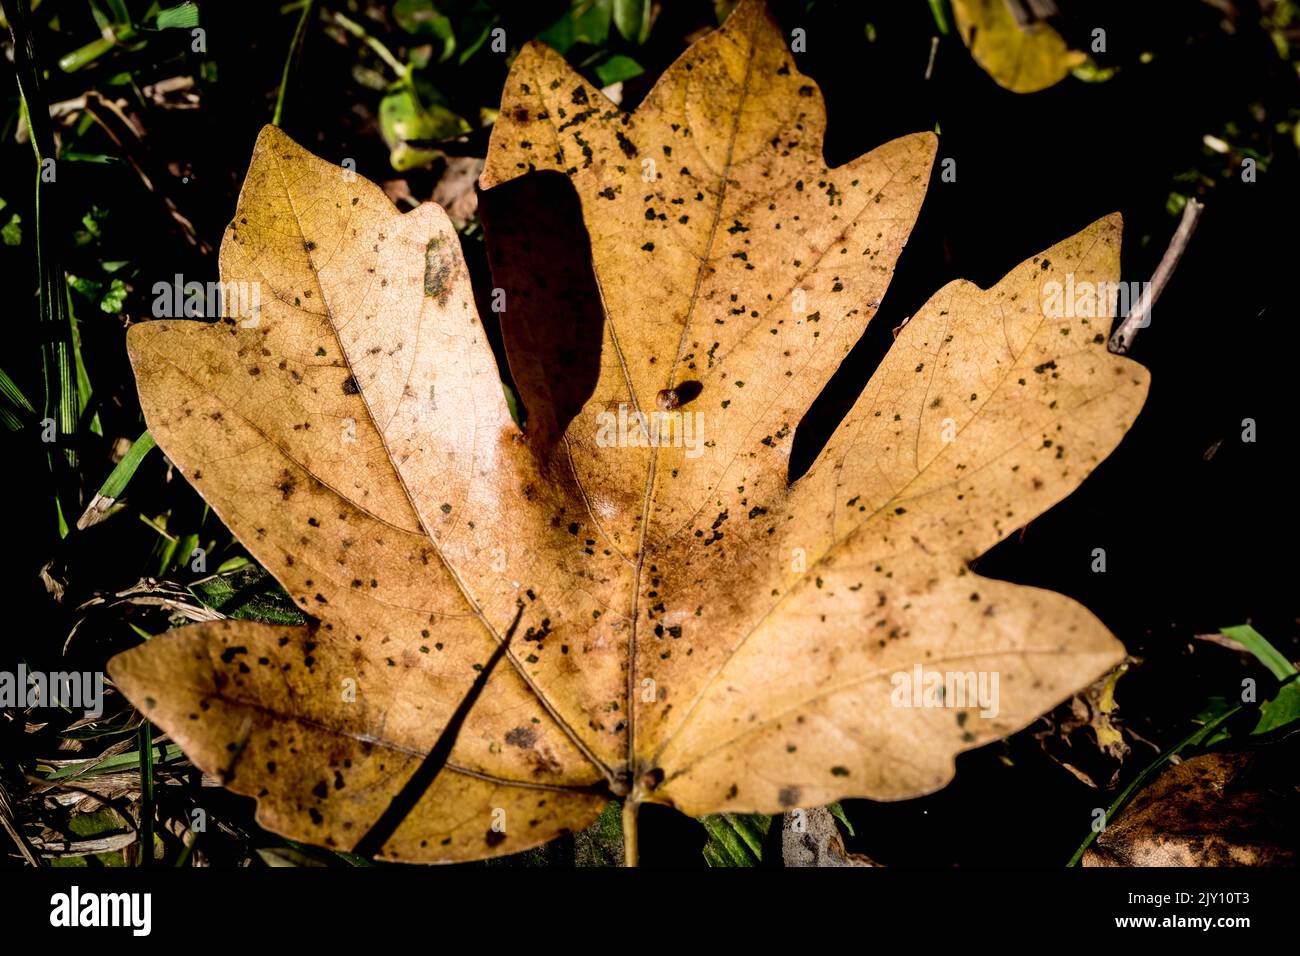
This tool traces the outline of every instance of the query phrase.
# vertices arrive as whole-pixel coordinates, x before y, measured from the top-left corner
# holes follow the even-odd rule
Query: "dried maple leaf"
[[[127,339],[147,420],[160,445],[246,546],[320,623],[303,629],[230,621],[181,628],[116,657],[109,668],[122,690],[204,767],[258,800],[262,825],[308,842],[349,849],[372,828],[434,745],[482,667],[515,635],[458,733],[448,762],[382,846],[385,859],[459,860],[517,851],[590,823],[610,796],[623,797],[629,830],[640,802],[668,803],[688,813],[786,810],[855,795],[890,800],[933,791],[952,777],[954,754],[1013,732],[1117,663],[1124,650],[1087,610],[1057,594],[974,576],[967,563],[1068,494],[1121,439],[1146,396],[1146,371],[1106,351],[1107,319],[1044,316],[1043,283],[1117,280],[1120,222],[1111,216],[1018,267],[990,290],[949,283],[910,322],[807,474],[791,484],[787,466],[795,426],[875,311],[924,195],[936,141],[928,134],[904,137],[834,170],[820,156],[824,112],[817,88],[799,74],[761,3],[745,0],[723,28],[688,49],[633,115],[623,115],[544,47],[528,45],[512,68],[483,179],[489,185],[532,168],[567,172],[578,190],[603,307],[599,368],[586,396],[546,365],[543,332],[503,316],[510,363],[531,411],[527,435],[511,421],[451,225],[436,205],[399,215],[377,187],[306,153],[272,127],[262,133],[220,259],[225,283],[261,283],[261,313],[216,323],[157,321],[134,326]],[[899,693],[904,682],[948,672],[986,681],[983,701]],[[651,446],[634,422],[654,410],[680,416]],[[506,287],[510,304],[538,289]]]

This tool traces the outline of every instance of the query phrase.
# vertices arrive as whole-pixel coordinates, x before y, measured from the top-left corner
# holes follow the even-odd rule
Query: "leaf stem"
[[[638,835],[638,817],[639,803],[630,795],[624,798],[622,809],[622,821],[624,852],[624,866],[629,867],[637,867],[639,858]]]
[[[146,719],[141,725],[138,732],[140,778],[141,782],[140,827],[137,849],[136,866],[147,867],[153,865],[154,798],[153,727]]]

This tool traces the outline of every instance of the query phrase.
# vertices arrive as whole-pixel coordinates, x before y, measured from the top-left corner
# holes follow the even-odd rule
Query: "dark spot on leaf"
[[[448,284],[451,274],[455,251],[442,250],[443,241],[442,237],[436,236],[431,239],[426,247],[424,282],[425,294],[436,299],[443,299],[449,291]]]
[[[518,748],[527,749],[532,748],[537,742],[537,732],[533,728],[521,725],[507,732],[505,739],[507,743]]]

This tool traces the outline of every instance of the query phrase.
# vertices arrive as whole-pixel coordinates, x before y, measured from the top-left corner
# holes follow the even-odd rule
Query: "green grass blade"
[[[198,6],[191,1],[159,11],[155,24],[158,29],[180,28],[191,29],[198,26],[200,21]]]
[[[16,409],[22,411],[35,415],[35,410],[27,398],[4,370],[0,368],[0,395]]]
[[[1162,769],[1168,761],[1185,749],[1202,743],[1230,718],[1242,710],[1242,705],[1235,705],[1217,714],[1152,761],[1122,790],[1106,811],[1105,820],[1109,822],[1139,789]],[[1098,837],[1098,831],[1093,830],[1074,853],[1067,865],[1071,867],[1078,865],[1086,851]]]
[[[140,757],[138,752],[132,751],[106,758],[100,761],[87,761],[73,765],[59,768],[46,775],[45,780],[54,781],[83,776],[128,770],[139,765]],[[151,765],[174,762],[183,758],[184,754],[178,746],[171,744],[162,747],[154,746],[158,756],[151,761]]]
[[[1249,625],[1239,625],[1220,629],[1220,633],[1239,643],[1258,659],[1278,680],[1284,680],[1298,672],[1291,662],[1257,631]]]
[[[772,824],[772,817],[761,814],[746,814],[722,813],[701,818],[700,822],[709,834],[709,840],[702,851],[708,865],[712,867],[752,867],[761,864],[763,842]]]
[[[84,530],[101,520],[122,495],[143,460],[156,445],[150,433],[146,430],[131,447],[121,461],[117,464],[77,522],[78,530]]]
[[[151,865],[153,861],[154,786],[152,724],[146,720],[141,726],[139,732],[139,762],[141,782],[140,827],[137,860],[137,865],[146,867]]]
[[[42,72],[37,59],[28,0],[5,0],[4,7],[14,42],[14,68],[22,113],[27,122],[36,161],[34,195],[40,321],[47,329],[41,337],[41,365],[45,382],[41,419],[55,422],[58,443],[67,442],[47,455],[55,480],[55,506],[61,534],[67,534],[66,516],[79,511],[75,441],[79,414],[77,381],[73,363],[72,332],[67,287],[62,267],[51,247],[52,208],[42,187],[45,175],[57,175],[55,141],[47,103],[41,85]]]
[[[275,107],[271,123],[277,127],[281,127],[286,92],[293,64],[297,59],[301,51],[307,23],[314,5],[314,0],[305,0],[302,7],[302,11],[293,35],[283,68]]]

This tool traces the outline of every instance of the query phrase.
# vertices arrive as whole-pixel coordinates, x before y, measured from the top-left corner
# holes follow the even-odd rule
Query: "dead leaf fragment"
[[[1001,86],[1016,93],[1033,93],[1047,88],[1059,82],[1087,60],[1086,54],[1071,50],[1058,32],[1046,22],[1018,24],[1005,0],[951,0],[956,29],[975,61]]]
[[[876,865],[864,855],[848,853],[833,815],[826,807],[789,812],[784,816],[782,834],[782,855],[786,867],[868,867]]]
[[[1083,866],[1294,866],[1300,854],[1300,833],[1295,826],[1297,804],[1300,798],[1291,772],[1283,782],[1261,778],[1252,766],[1255,755],[1248,753],[1223,754],[1209,753],[1186,759],[1169,768],[1110,823],[1083,857]]]
[[[463,224],[475,216],[477,209],[476,183],[483,167],[483,160],[476,157],[448,157],[445,170],[435,186],[432,198],[434,202],[443,207],[454,223]]]

